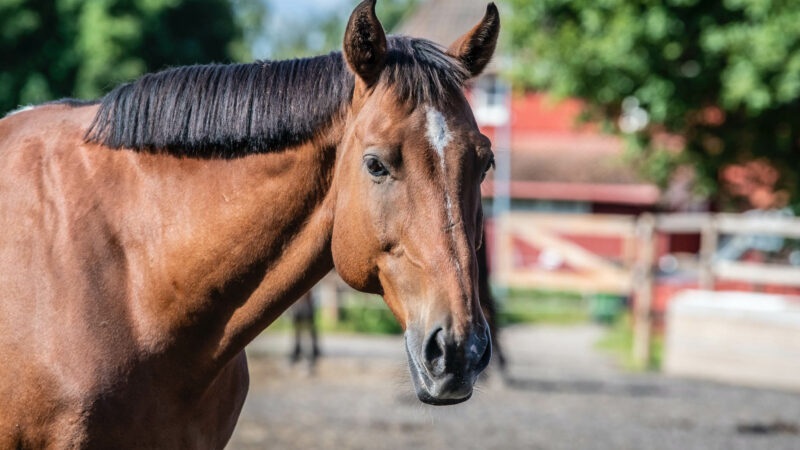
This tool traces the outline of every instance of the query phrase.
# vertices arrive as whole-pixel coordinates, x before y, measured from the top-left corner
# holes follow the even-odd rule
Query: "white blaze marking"
[[[443,168],[445,164],[444,155],[444,151],[446,147],[452,140],[452,136],[448,127],[444,116],[438,111],[438,110],[426,106],[427,130],[426,135],[429,141],[439,156]]]
[[[446,163],[444,151],[447,146],[452,140],[452,136],[448,127],[444,116],[437,110],[429,106],[426,107],[427,130],[426,135],[432,147],[436,150],[442,171],[442,179],[445,196],[446,208],[448,221],[447,225],[451,228],[454,223],[452,215],[452,204],[446,184]]]
[[[455,238],[454,222],[452,211],[452,204],[448,189],[447,190],[446,175],[447,171],[444,151],[453,138],[446,121],[445,117],[438,110],[426,105],[426,111],[427,127],[426,136],[432,147],[436,150],[442,171],[442,183],[445,196],[445,205],[447,216],[447,224],[454,242]],[[456,257],[455,263],[457,271],[461,274],[461,267],[459,262]]]

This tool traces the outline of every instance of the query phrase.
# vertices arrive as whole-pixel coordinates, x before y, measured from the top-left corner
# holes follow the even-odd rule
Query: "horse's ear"
[[[382,26],[375,13],[376,0],[365,0],[354,9],[349,20],[345,31],[343,49],[345,59],[350,69],[368,85],[375,84],[385,64],[387,49],[386,37]]]
[[[453,43],[448,50],[448,54],[461,61],[473,77],[479,75],[490,61],[495,49],[500,29],[500,20],[498,10],[494,3],[489,3],[485,14],[480,23],[467,33]]]

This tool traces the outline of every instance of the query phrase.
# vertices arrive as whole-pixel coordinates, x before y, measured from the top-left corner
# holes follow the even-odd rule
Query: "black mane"
[[[345,111],[352,99],[354,79],[339,51],[324,56],[275,62],[263,61],[247,64],[187,66],[146,75],[134,82],[120,86],[102,98],[100,107],[86,135],[86,139],[113,148],[126,148],[201,157],[235,157],[249,153],[274,151],[307,141]],[[461,89],[468,75],[463,66],[430,41],[401,37],[389,37],[387,62],[378,82],[389,84],[402,99],[410,102],[440,105],[456,90]]]

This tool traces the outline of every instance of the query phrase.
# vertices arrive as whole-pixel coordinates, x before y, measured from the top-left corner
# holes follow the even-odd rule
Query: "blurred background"
[[[503,22],[499,49],[489,69],[466,92],[483,132],[492,138],[498,165],[483,184],[490,278],[505,365],[493,364],[470,402],[447,408],[424,407],[415,399],[408,377],[400,328],[380,298],[355,293],[332,274],[250,346],[251,392],[229,448],[800,448],[800,218],[800,41],[800,3],[783,0],[497,0]],[[96,99],[117,84],[171,66],[303,57],[338,50],[353,0],[0,0],[0,115],[21,106],[66,97]],[[485,9],[484,0],[378,0],[378,14],[388,32],[427,38],[447,46],[478,22]],[[310,345],[309,328],[317,331],[317,345]]]

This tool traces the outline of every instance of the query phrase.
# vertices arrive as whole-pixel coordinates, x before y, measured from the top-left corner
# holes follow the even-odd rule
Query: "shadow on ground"
[[[289,367],[285,359],[290,343],[287,335],[267,332],[248,348],[251,372],[251,390],[229,448],[234,449],[402,449],[413,448],[436,449],[709,449],[799,449],[800,395],[672,378],[650,373],[634,374],[623,372],[605,355],[593,349],[603,330],[592,326],[562,327],[540,326],[507,328],[502,338],[511,363],[506,383],[494,372],[478,386],[472,399],[463,404],[447,407],[424,406],[413,396],[401,337],[322,336],[323,357],[312,376],[301,366]]]

